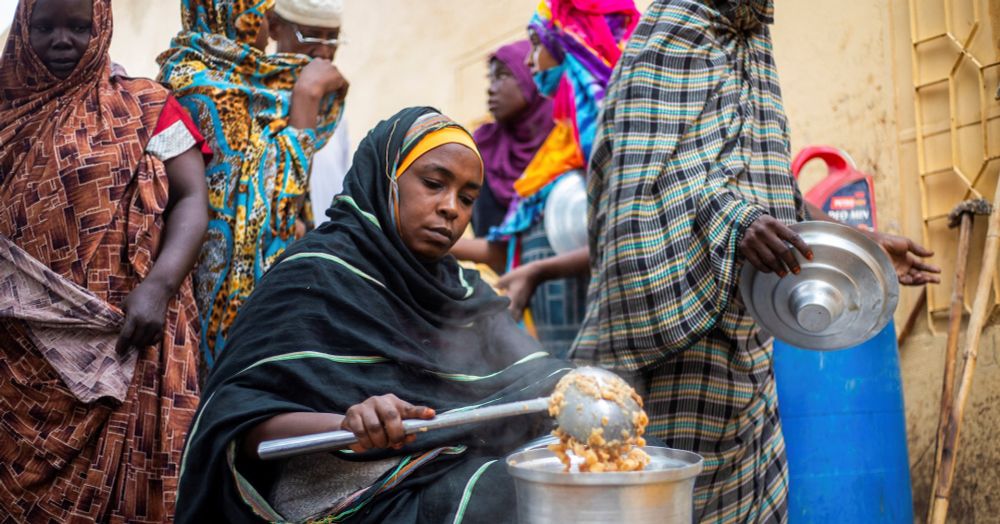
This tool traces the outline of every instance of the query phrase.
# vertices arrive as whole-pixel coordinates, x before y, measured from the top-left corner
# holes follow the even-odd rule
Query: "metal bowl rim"
[[[526,467],[527,463],[539,459],[555,457],[554,453],[546,449],[535,449],[511,454],[505,460],[508,472],[518,480],[554,485],[591,486],[610,486],[645,485],[657,483],[682,481],[696,477],[704,469],[703,458],[698,454],[683,450],[662,447],[646,446],[642,448],[652,459],[661,458],[683,462],[684,466],[666,469],[625,472],[581,473],[567,473],[563,471],[540,470]]]

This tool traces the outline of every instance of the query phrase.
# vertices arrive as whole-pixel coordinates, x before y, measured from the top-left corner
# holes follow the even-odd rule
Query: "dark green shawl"
[[[392,393],[407,401],[445,411],[483,404],[547,396],[568,365],[547,355],[516,327],[506,310],[507,299],[499,297],[472,271],[462,269],[451,256],[433,264],[421,263],[405,247],[396,230],[390,193],[397,163],[423,135],[446,125],[456,125],[429,108],[410,108],[379,124],[360,144],[343,191],[327,214],[333,219],[294,244],[264,277],[234,322],[226,347],[211,375],[190,434],[182,468],[177,517],[179,522],[251,522],[275,516],[259,494],[267,494],[275,469],[272,464],[239,462],[239,438],[258,423],[283,412],[341,412],[371,396]],[[400,456],[409,474],[389,488],[369,489],[342,517],[358,521],[451,522],[456,512],[464,511],[468,523],[477,515],[492,515],[492,521],[514,520],[513,493],[501,457],[544,430],[544,416],[522,418],[424,434],[404,449],[341,457],[350,460],[369,460]],[[490,485],[472,493],[476,480]]]

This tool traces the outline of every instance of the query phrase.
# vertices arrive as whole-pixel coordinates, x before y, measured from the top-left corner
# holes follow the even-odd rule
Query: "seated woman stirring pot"
[[[469,133],[431,108],[409,108],[378,125],[360,144],[342,192],[328,213],[332,219],[294,244],[265,276],[238,315],[223,353],[212,373],[190,433],[181,478],[177,522],[254,522],[262,520],[352,522],[498,522],[514,518],[515,496],[512,482],[499,458],[546,431],[544,415],[404,436],[402,419],[433,417],[436,412],[546,396],[570,365],[547,354],[515,324],[507,310],[508,299],[497,296],[474,272],[462,269],[448,252],[467,226],[483,180],[483,164]],[[353,431],[360,439],[350,452],[317,454],[275,463],[259,461],[255,450],[260,441],[339,429]]]

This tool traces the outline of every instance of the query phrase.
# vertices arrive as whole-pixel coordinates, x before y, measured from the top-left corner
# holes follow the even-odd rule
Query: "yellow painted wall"
[[[1000,164],[1000,104],[994,98],[1000,77],[1000,3],[995,0],[892,0],[890,8],[893,37],[892,59],[896,73],[897,143],[900,165],[893,184],[898,190],[898,219],[906,233],[922,239],[937,252],[936,260],[945,268],[942,285],[929,288],[930,307],[935,313],[923,319],[914,336],[901,349],[914,494],[918,517],[925,516],[930,492],[945,343],[944,325],[952,288],[957,246],[957,232],[947,229],[941,215],[951,210],[959,201],[979,193],[992,200]],[[995,436],[1000,421],[1000,331],[995,323],[985,332],[980,343],[978,365],[961,435],[957,473],[949,522],[996,522],[1000,511],[1000,443]],[[967,308],[978,288],[977,281],[980,271],[996,272],[998,268],[982,268],[981,259],[986,220],[980,218],[974,232],[965,291]],[[919,108],[914,85],[929,85],[919,91]],[[913,41],[923,42],[914,51]],[[985,162],[990,155],[996,160]]]
[[[113,60],[123,65],[132,76],[156,77],[158,67],[155,61],[158,54],[168,48],[170,39],[180,30],[180,0],[113,0],[114,34],[110,51]]]
[[[911,46],[911,4],[923,13],[917,32],[932,33],[946,18],[943,0],[776,0],[776,23],[773,29],[775,52],[792,133],[793,151],[810,144],[829,144],[848,150],[861,169],[875,175],[880,227],[924,240],[922,221],[925,214],[919,182]],[[343,36],[350,42],[341,49],[337,62],[352,82],[347,114],[355,144],[379,120],[410,104],[431,105],[470,125],[485,116],[485,57],[498,45],[524,36],[524,27],[537,0],[347,0]],[[1000,442],[994,437],[1000,419],[1000,331],[994,327],[984,335],[976,384],[963,435],[958,482],[953,503],[954,522],[989,522],[1000,514]],[[901,353],[917,514],[922,516],[927,500],[944,341],[923,318]],[[111,53],[135,75],[155,75],[154,58],[180,26],[177,0],[115,0],[116,30]],[[983,19],[978,38],[996,50],[1000,30],[1000,3],[996,0],[948,0],[953,10],[946,17],[960,27],[976,5]],[[938,250],[937,260],[950,270],[955,245],[948,235],[932,231],[930,248]],[[948,126],[948,102],[929,98],[925,127]],[[918,291],[905,289],[896,318],[900,326],[915,301]],[[985,101],[988,124],[1000,135],[1000,108],[992,98]],[[931,204],[946,207],[953,204],[948,187],[930,190]],[[933,159],[950,156],[948,144],[932,138],[926,144]],[[951,274],[945,274],[946,283],[932,291],[932,303],[947,303]],[[814,164],[805,171],[803,185],[808,188],[823,175]],[[972,140],[965,134],[958,141],[964,163]],[[944,58],[932,54],[920,59],[939,68]],[[958,111],[966,121],[969,111],[964,96]],[[973,272],[978,274],[978,248],[973,250]],[[991,69],[986,80],[996,84],[1000,77]]]

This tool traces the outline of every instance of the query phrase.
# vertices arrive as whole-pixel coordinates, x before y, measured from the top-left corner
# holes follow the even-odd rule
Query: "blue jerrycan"
[[[894,325],[891,321],[883,331],[863,344],[839,351],[811,351],[799,349],[776,340],[774,344],[774,363],[780,411],[789,467],[789,524],[836,523],[840,524],[913,523],[913,511],[902,386]],[[797,177],[804,164],[815,158],[826,161],[829,176],[805,196],[807,200],[849,225],[875,228],[874,192],[871,177],[857,171],[849,157],[838,149],[820,146],[804,149],[793,162],[793,172]]]

